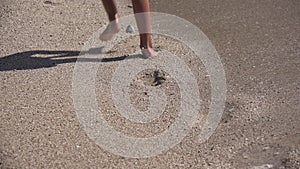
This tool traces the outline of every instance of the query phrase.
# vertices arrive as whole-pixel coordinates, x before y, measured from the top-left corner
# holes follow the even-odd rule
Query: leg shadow
[[[0,71],[23,70],[46,68],[53,67],[59,64],[70,63],[78,61],[83,62],[112,62],[121,61],[125,59],[132,59],[142,57],[141,55],[122,56],[113,58],[81,58],[77,61],[79,54],[83,55],[87,54],[92,55],[103,54],[103,47],[98,48],[92,48],[87,51],[76,51],[60,50],[56,51],[42,50],[38,50],[22,52],[6,56],[0,58]],[[112,53],[116,51],[111,51],[107,53]]]

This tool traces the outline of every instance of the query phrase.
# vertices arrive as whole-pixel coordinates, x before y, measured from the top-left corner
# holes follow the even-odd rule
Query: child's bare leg
[[[105,41],[111,40],[115,34],[116,34],[120,31],[121,27],[118,20],[119,17],[118,14],[115,0],[102,0],[102,2],[106,11],[107,12],[110,23],[109,24],[102,34],[100,36],[100,40]]]
[[[149,0],[132,0],[134,13],[136,14],[135,16],[137,23],[138,28],[140,33],[140,47],[144,56],[148,57],[152,57],[157,55],[157,51],[156,53],[152,48],[151,34],[150,23],[150,16],[149,12],[150,12]],[[143,14],[138,14],[138,13],[142,13]]]

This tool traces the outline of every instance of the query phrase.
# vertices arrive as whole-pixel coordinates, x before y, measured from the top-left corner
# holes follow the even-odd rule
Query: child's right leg
[[[121,27],[119,23],[119,16],[118,14],[115,0],[102,0],[102,2],[106,11],[107,12],[110,23],[109,24],[102,34],[100,36],[100,40],[105,41],[111,40],[115,34],[116,34],[120,31]]]

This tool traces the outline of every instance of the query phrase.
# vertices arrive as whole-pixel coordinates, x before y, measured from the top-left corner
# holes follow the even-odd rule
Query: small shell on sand
[[[134,33],[134,27],[133,29],[132,25],[128,25],[126,29],[126,33]]]

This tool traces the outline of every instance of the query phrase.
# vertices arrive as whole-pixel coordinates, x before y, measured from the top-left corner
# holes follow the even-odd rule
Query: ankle
[[[110,22],[114,22],[118,23],[119,19],[120,18],[118,13],[117,13],[113,16],[109,16],[109,20]]]
[[[152,48],[152,45],[140,45],[140,48],[141,50],[146,49]]]

